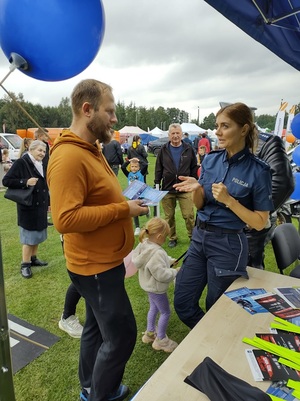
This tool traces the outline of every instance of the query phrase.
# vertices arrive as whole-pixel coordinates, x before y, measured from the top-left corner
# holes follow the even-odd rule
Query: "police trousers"
[[[193,232],[192,241],[188,250],[182,266],[176,277],[175,291],[174,296],[174,306],[177,314],[183,323],[192,328],[198,323],[205,313],[199,305],[200,298],[207,285],[206,306],[206,312],[211,307],[233,282],[237,278],[241,276],[248,277],[246,270],[248,255],[248,248],[246,236],[243,232],[231,233],[223,233],[222,230],[214,232],[205,230],[195,225]]]

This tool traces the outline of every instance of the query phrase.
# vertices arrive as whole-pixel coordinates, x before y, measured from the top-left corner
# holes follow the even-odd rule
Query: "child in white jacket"
[[[140,242],[132,254],[132,261],[138,270],[139,276],[139,281],[141,288],[147,292],[150,306],[147,317],[147,329],[142,338],[143,343],[152,343],[152,347],[156,350],[162,350],[166,352],[171,352],[176,348],[178,344],[167,337],[166,332],[167,327],[170,316],[170,308],[167,291],[170,282],[174,280],[178,270],[169,268],[174,259],[170,258],[162,247],[170,231],[170,227],[166,221],[158,217],[154,217],[146,223],[146,227],[141,230],[139,237]],[[160,314],[156,331],[156,317]]]

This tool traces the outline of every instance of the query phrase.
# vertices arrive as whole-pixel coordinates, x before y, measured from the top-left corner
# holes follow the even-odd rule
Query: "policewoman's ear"
[[[249,126],[250,125],[246,124],[242,127],[242,131],[241,134],[243,137],[247,136],[247,135],[249,132]]]

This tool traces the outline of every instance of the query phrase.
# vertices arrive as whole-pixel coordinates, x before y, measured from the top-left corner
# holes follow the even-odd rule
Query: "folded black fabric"
[[[192,374],[186,377],[185,382],[205,394],[212,401],[272,401],[268,394],[244,381],[230,374],[223,369],[210,358],[206,357],[195,369]]]

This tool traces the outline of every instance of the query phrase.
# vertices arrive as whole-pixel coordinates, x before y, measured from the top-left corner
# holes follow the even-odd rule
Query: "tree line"
[[[62,128],[71,126],[72,114],[70,100],[68,97],[63,97],[58,106],[43,106],[26,101],[22,93],[16,95],[12,92],[0,99],[0,121],[7,132],[15,133],[17,129],[25,129],[36,126],[17,104],[19,104],[40,126],[45,127]],[[166,131],[171,123],[179,123],[190,122],[195,123],[205,129],[214,129],[216,121],[214,113],[209,114],[201,121],[194,120],[189,121],[189,113],[183,110],[176,108],[152,107],[148,108],[136,105],[132,101],[128,106],[123,102],[118,101],[116,105],[116,111],[118,123],[114,128],[118,130],[126,126],[138,126],[146,132],[156,127]],[[260,127],[273,131],[275,126],[276,116],[263,114],[259,116],[255,116],[255,120]],[[289,115],[286,112],[286,121]],[[299,105],[296,110],[300,110]]]

